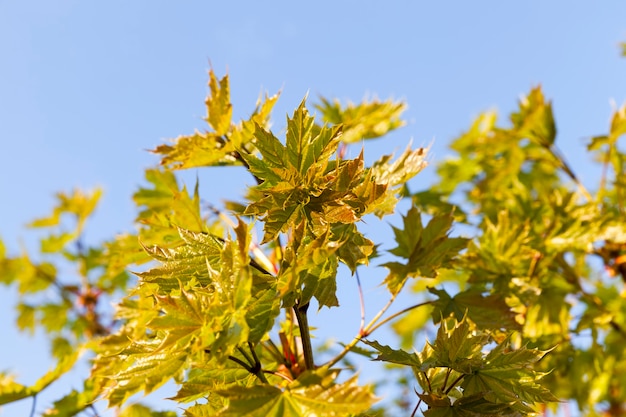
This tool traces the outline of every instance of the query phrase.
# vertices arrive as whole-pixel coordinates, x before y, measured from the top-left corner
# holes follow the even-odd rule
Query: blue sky
[[[48,212],[56,191],[103,186],[106,195],[86,234],[91,244],[130,229],[135,213],[130,196],[143,179],[143,169],[158,162],[147,150],[171,138],[204,128],[207,70],[211,65],[218,74],[229,73],[236,118],[248,116],[260,92],[283,90],[274,114],[274,126],[280,131],[286,113],[292,111],[307,92],[312,102],[318,95],[356,101],[366,96],[393,97],[408,101],[407,126],[385,140],[366,144],[366,153],[372,160],[384,152],[403,149],[411,138],[416,145],[433,143],[432,165],[446,156],[448,141],[465,129],[480,111],[495,108],[504,116],[515,107],[517,98],[539,83],[553,102],[559,133],[557,143],[585,183],[592,184],[597,179],[583,150],[587,137],[607,131],[612,99],[619,105],[626,100],[626,59],[619,57],[618,43],[626,40],[626,2],[540,1],[511,2],[478,0],[470,2],[364,1],[269,2],[151,1],[0,1],[0,157],[0,236],[14,254],[22,246],[35,251],[36,235],[23,227],[29,221]],[[4,342],[0,346],[0,369],[12,369],[25,383],[35,379],[48,368],[47,349],[41,338],[19,335],[11,329],[13,292],[0,287],[0,321]],[[242,194],[238,171],[193,171],[182,174],[189,183],[199,176],[204,200],[213,201]],[[0,411],[0,416],[26,415],[31,405],[24,402]],[[432,180],[432,166],[414,181],[416,189]],[[37,410],[43,410],[50,397],[40,397]]]

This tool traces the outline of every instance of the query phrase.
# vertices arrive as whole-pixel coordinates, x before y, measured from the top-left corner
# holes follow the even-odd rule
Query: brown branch
[[[300,337],[302,342],[305,370],[311,370],[315,368],[308,321],[307,314],[309,303],[301,305],[297,303],[294,307],[294,311],[300,332]]]

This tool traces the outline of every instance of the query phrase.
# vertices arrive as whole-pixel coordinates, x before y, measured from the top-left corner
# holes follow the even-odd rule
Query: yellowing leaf
[[[233,145],[224,138],[214,133],[204,132],[206,133],[197,132],[188,136],[181,136],[175,139],[173,145],[159,145],[151,152],[162,155],[161,164],[170,169],[185,169],[197,167],[231,165],[239,165],[242,163],[235,157]]]
[[[540,87],[537,87],[532,89],[528,95],[520,100],[519,107],[519,112],[511,115],[511,119],[516,130],[522,137],[526,137],[545,147],[549,147],[553,144],[556,137],[556,127],[553,116],[551,102],[546,102]]]
[[[344,107],[336,100],[332,102],[324,98],[321,98],[321,103],[315,107],[321,111],[324,121],[343,126],[344,133],[341,140],[346,143],[351,143],[363,140],[382,136],[404,125],[400,117],[406,108],[406,105],[402,102],[395,102],[391,100],[382,102],[377,100],[357,104],[349,103]]]
[[[74,366],[80,355],[83,349],[79,349],[60,359],[55,367],[51,369],[37,380],[33,385],[29,387],[15,382],[11,376],[0,374],[0,405],[12,402],[38,394],[59,378],[70,370]]]
[[[78,230],[80,231],[85,220],[93,213],[102,194],[102,189],[96,189],[90,193],[86,193],[76,188],[71,194],[61,192],[56,195],[58,202],[57,206],[55,207],[51,216],[38,219],[30,223],[29,226],[35,228],[55,226],[59,224],[63,214],[69,214],[74,215],[78,223]]]
[[[223,135],[227,133],[230,127],[232,115],[232,106],[230,102],[230,92],[228,76],[224,76],[219,82],[212,69],[209,73],[210,79],[209,83],[210,91],[210,95],[206,98],[207,116],[207,121],[213,128],[217,135]]]
[[[17,383],[12,376],[2,373],[0,376],[0,405],[5,404],[23,399],[33,395],[34,393],[30,387]]]

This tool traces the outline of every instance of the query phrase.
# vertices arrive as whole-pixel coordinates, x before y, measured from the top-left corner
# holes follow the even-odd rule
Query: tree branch
[[[311,370],[315,368],[308,321],[307,314],[309,303],[302,305],[296,304],[294,307],[294,311],[300,332],[300,337],[301,337],[305,369],[307,370]]]

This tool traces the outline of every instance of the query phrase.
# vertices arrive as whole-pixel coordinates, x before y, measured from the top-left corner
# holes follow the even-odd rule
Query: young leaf
[[[532,89],[528,95],[520,100],[519,107],[519,112],[511,114],[511,120],[515,128],[520,136],[529,138],[544,147],[551,147],[556,137],[556,127],[550,102],[546,102],[540,87],[537,87]]]
[[[543,387],[539,381],[543,375],[533,369],[532,365],[541,359],[548,352],[535,349],[522,348],[515,350],[509,350],[508,343],[504,342],[494,349],[485,357],[483,367],[469,375],[466,375],[461,385],[467,394],[484,393],[484,398],[490,402],[498,404],[510,404],[512,408],[524,413],[533,412],[532,404],[558,401],[547,388]]]
[[[230,102],[230,89],[228,76],[224,76],[221,80],[218,80],[212,69],[209,73],[210,79],[209,83],[210,91],[210,95],[206,98],[207,116],[206,120],[213,128],[217,135],[223,135],[227,133],[230,127],[232,115],[232,105]]]
[[[434,365],[433,359],[417,353],[409,353],[403,350],[397,350],[385,345],[384,346],[375,341],[362,340],[363,342],[375,349],[380,353],[374,360],[388,362],[411,367],[421,371],[425,371]]]
[[[483,362],[482,347],[489,342],[489,338],[486,334],[480,333],[475,331],[465,317],[461,321],[451,320],[441,322],[435,342],[432,346],[437,365],[447,367],[455,370],[462,374],[469,374],[481,368]]]
[[[153,188],[140,188],[133,196],[135,203],[141,210],[136,221],[146,227],[142,231],[142,236],[154,243],[167,243],[171,244],[179,238],[176,232],[176,227],[197,231],[205,231],[207,226],[200,212],[200,200],[197,182],[192,195],[188,192],[186,187],[180,187],[175,176],[171,172],[152,169],[148,169],[145,174],[146,180],[152,184]]]
[[[210,284],[215,277],[219,270],[220,260],[223,243],[215,237],[208,234],[192,232],[186,229],[178,228],[179,237],[186,243],[175,249],[171,249],[155,245],[150,247],[143,246],[147,253],[156,260],[161,261],[162,265],[137,274],[145,283],[157,283],[162,291],[168,292],[179,287],[180,281],[184,284],[193,280],[197,280],[204,285]]]
[[[305,106],[305,99],[294,112],[292,117],[287,119],[286,147],[286,151],[291,165],[302,175],[306,173],[313,162],[313,158],[305,158],[305,155],[309,154],[308,149],[311,145],[313,134],[314,118],[309,116]]]
[[[495,294],[483,295],[482,291],[475,289],[469,289],[459,293],[452,297],[444,290],[439,290],[432,288],[428,288],[429,292],[437,296],[439,299],[433,302],[434,308],[432,312],[433,323],[438,323],[442,318],[446,318],[451,315],[460,321],[467,315],[471,321],[475,323],[480,329],[505,329],[510,330],[515,329],[520,330],[521,326],[515,319],[515,314],[507,304],[502,296]]]
[[[241,165],[233,153],[235,149],[232,144],[219,134],[211,132],[200,132],[196,131],[194,134],[181,136],[175,139],[173,145],[159,145],[151,152],[162,155],[161,165],[169,169],[187,169],[197,167],[213,166],[236,165]]]
[[[344,134],[341,139],[344,143],[352,143],[367,139],[379,137],[404,125],[400,117],[406,108],[405,102],[394,102],[390,100],[383,102],[374,100],[356,105],[352,103],[348,103],[343,109],[338,99],[332,102],[322,97],[321,103],[315,106],[322,114],[324,121],[339,125],[343,125]]]
[[[375,401],[370,388],[356,385],[356,377],[352,377],[343,383],[334,383],[331,375],[321,378],[324,382],[305,374],[297,380],[291,383],[283,390],[273,386],[261,385],[250,387],[235,387],[218,392],[230,400],[228,407],[216,415],[220,417],[248,416],[252,417],[281,416],[291,416],[295,417],[315,415],[320,417],[357,414],[368,410]],[[310,378],[314,383],[305,381]]]
[[[97,400],[97,395],[94,391],[93,386],[93,381],[89,380],[86,380],[81,391],[73,390],[68,394],[53,403],[53,407],[47,409],[43,414],[44,417],[72,417],[78,415]]]
[[[64,357],[60,360],[55,367],[51,369],[37,380],[32,386],[25,386],[14,381],[12,377],[4,374],[0,374],[0,405],[5,404],[36,395],[42,391],[70,370],[75,364],[83,350],[79,349]]]
[[[164,353],[137,355],[132,355],[129,360],[125,360],[123,366],[119,366],[120,370],[116,373],[111,374],[111,381],[106,392],[106,397],[109,401],[110,407],[122,405],[129,397],[138,392],[143,391],[147,394],[155,390],[172,378],[181,378],[187,363],[187,354],[183,352],[176,353]]]
[[[466,245],[468,239],[462,238],[452,238],[448,237],[453,218],[451,214],[435,215],[424,228],[422,224],[421,216],[416,208],[412,207],[403,218],[404,227],[400,229],[392,226],[398,246],[390,251],[392,254],[406,259],[407,263],[389,262],[382,265],[391,271],[384,281],[393,295],[400,290],[408,277],[424,277],[433,278],[437,276],[437,270],[443,265],[450,263]]]
[[[118,417],[177,417],[176,413],[172,411],[159,412],[155,411],[148,407],[141,404],[132,404],[132,405],[121,410]]]

